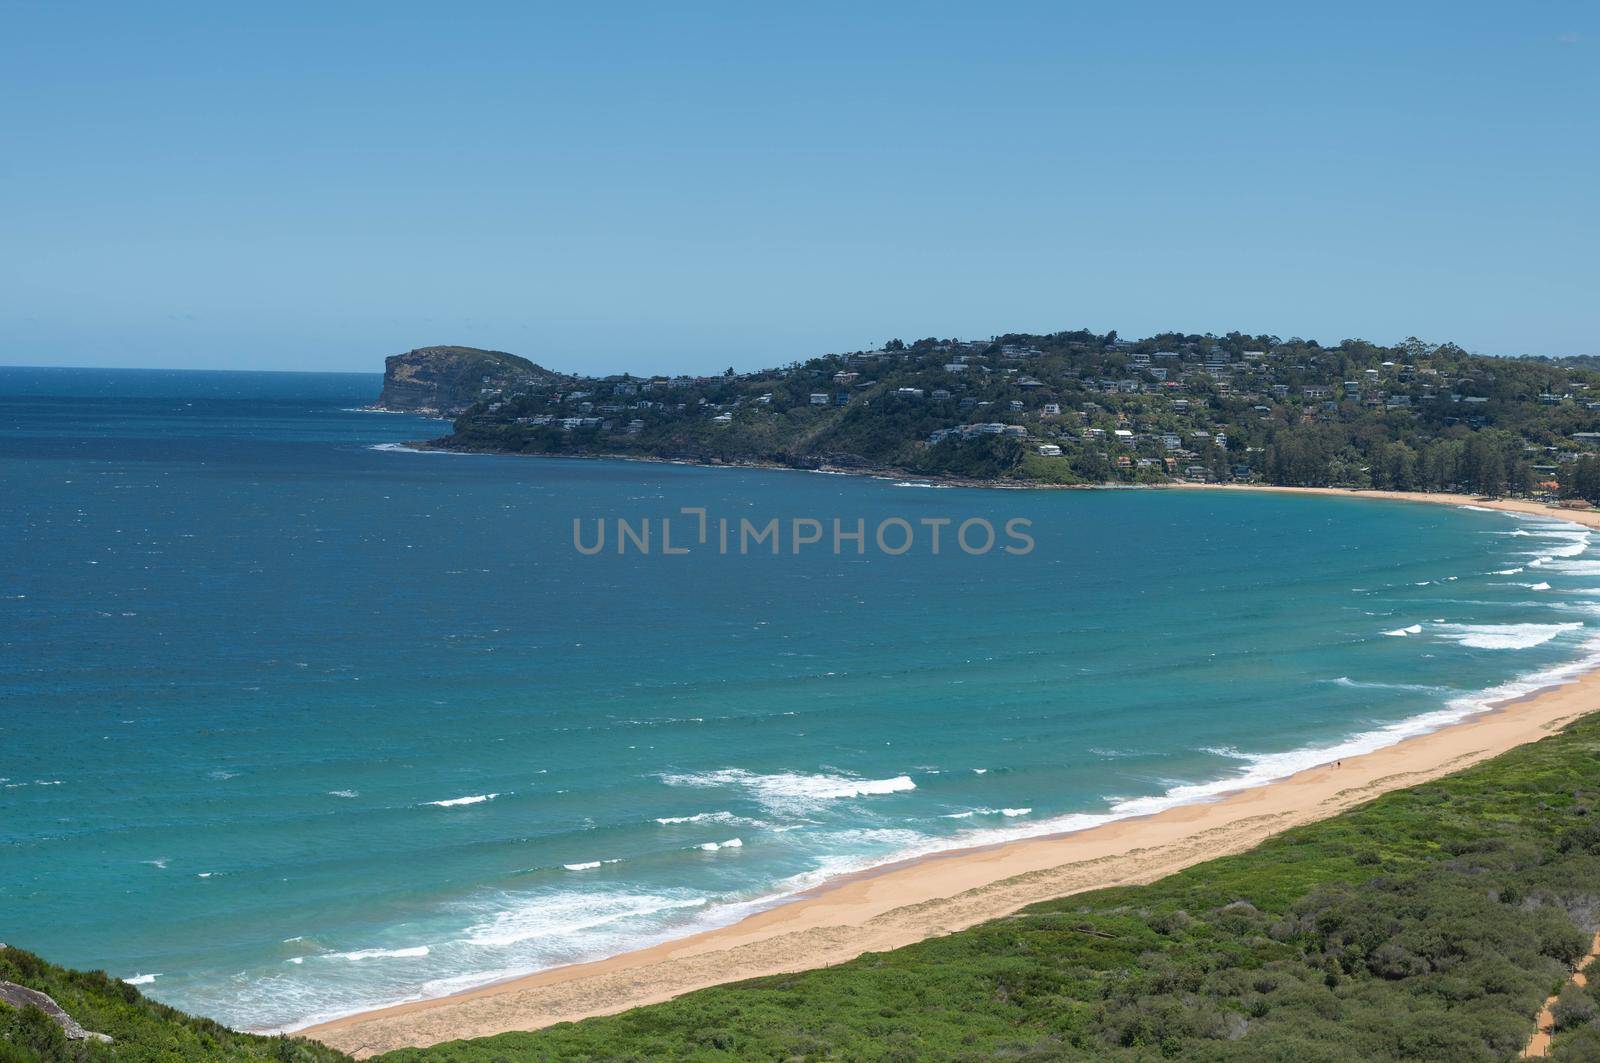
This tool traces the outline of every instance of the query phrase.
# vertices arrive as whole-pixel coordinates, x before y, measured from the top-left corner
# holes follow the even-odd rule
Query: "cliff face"
[[[455,346],[435,346],[416,349],[386,358],[384,386],[377,403],[380,408],[454,416],[481,399],[509,393],[515,389],[550,384],[561,377],[528,360],[508,353]]]

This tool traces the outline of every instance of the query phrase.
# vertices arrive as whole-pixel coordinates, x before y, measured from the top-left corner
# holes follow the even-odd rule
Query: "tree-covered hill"
[[[1046,335],[1013,334],[982,341],[894,340],[877,350],[828,355],[769,371],[696,377],[525,379],[489,388],[456,422],[445,446],[521,453],[666,457],[699,461],[886,470],[939,476],[1057,484],[1186,480],[1580,496],[1600,501],[1600,439],[1600,370],[1595,359],[1492,358],[1413,339],[1389,348],[1354,339],[1334,345],[1268,336],[1162,334],[1135,341],[1077,330]]]
[[[562,385],[567,379],[518,356],[504,352],[457,346],[435,346],[416,349],[386,358],[384,385],[377,402],[378,408],[454,415],[476,403],[486,392],[507,387],[535,386],[554,387]]]

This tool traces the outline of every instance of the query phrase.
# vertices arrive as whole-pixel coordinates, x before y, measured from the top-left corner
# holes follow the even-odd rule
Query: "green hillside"
[[[894,340],[877,350],[830,354],[772,370],[707,376],[613,376],[518,382],[486,389],[457,419],[446,446],[520,453],[667,457],[709,462],[857,469],[1019,483],[1164,482],[1174,480],[1556,495],[1600,499],[1600,376],[1593,359],[1495,358],[1413,339],[1389,347],[1351,338],[1332,345],[1272,336],[1162,334],[1138,340],[1079,331],[1007,335],[979,341],[928,338],[911,343]]]
[[[270,1060],[288,1063],[332,1063],[350,1058],[323,1045],[300,1038],[262,1037],[237,1033],[209,1020],[196,1018],[144,998],[138,990],[99,972],[77,972],[58,967],[16,947],[0,947],[0,982],[9,982],[45,993],[84,1029],[111,1037],[110,1045],[95,1040],[69,1041],[60,1027],[37,1008],[14,1008],[0,1002],[0,1063],[69,1063],[107,1061],[134,1063],[203,1060],[237,1061]]]

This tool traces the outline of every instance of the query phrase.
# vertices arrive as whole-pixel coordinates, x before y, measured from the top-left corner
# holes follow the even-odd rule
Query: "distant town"
[[[899,473],[973,481],[1052,484],[1233,482],[1479,492],[1600,501],[1600,359],[1495,358],[1413,339],[1388,347],[1351,339],[1334,345],[1268,336],[1162,334],[1142,339],[1077,331],[980,339],[893,340],[876,349],[826,355],[778,369],[708,376],[582,377],[555,373],[514,355],[459,347],[424,348],[389,358],[382,406],[454,415],[454,431],[436,446],[534,454],[600,455]]]

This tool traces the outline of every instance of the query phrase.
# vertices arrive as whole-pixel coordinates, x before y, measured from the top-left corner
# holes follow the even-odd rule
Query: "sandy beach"
[[[1201,861],[1250,848],[1276,832],[1332,815],[1397,788],[1419,784],[1543,737],[1600,704],[1600,673],[1590,672],[1572,682],[1507,702],[1455,725],[1261,786],[1238,790],[1206,803],[1181,806],[1080,831],[928,856],[835,880],[738,923],[599,961],[557,968],[454,995],[356,1014],[307,1028],[302,1033],[362,1057],[397,1048],[539,1027],[624,1010],[725,982],[840,963],[866,952],[887,950],[1006,915],[1035,902],[1099,887],[1149,882]],[[1225,486],[1214,490],[1267,490],[1481,507],[1554,517],[1600,529],[1600,511],[1570,510],[1517,500],[1485,501],[1461,495]]]

